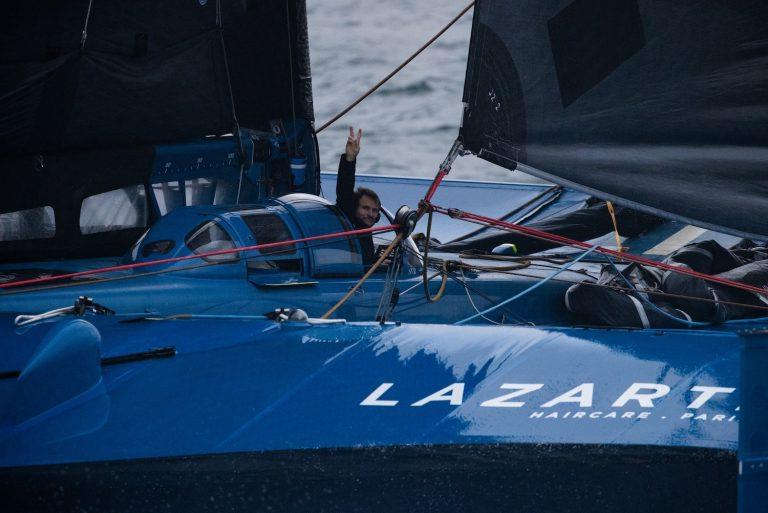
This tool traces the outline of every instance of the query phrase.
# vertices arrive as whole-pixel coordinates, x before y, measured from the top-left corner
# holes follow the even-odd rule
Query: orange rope
[[[612,202],[606,200],[606,205],[613,224],[614,232],[616,243],[617,250],[619,254],[619,261],[621,261],[621,254],[623,249],[621,239],[618,228],[617,221],[614,208]]]

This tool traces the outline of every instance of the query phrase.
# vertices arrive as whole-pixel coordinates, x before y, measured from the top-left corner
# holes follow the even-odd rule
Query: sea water
[[[458,133],[462,109],[462,98],[472,17],[472,9],[432,45],[375,93],[334,124],[319,134],[322,170],[334,171],[346,141],[349,126],[362,127],[364,132],[358,167],[361,173],[432,177],[449,150]],[[307,2],[316,127],[320,126],[383,78],[445,25],[468,4],[467,0],[311,0]],[[524,181],[525,175],[514,173],[472,156],[458,159],[452,170],[451,178]]]

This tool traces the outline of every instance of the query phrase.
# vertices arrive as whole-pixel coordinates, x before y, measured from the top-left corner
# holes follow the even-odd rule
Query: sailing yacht
[[[164,2],[123,5],[112,0],[83,0],[45,6],[22,5],[2,20],[0,130],[5,185],[0,193],[2,275],[0,308],[0,482],[4,511],[262,511],[458,511],[505,508],[520,511],[765,511],[766,503],[765,322],[758,316],[706,322],[663,309],[672,325],[590,325],[568,313],[565,293],[573,285],[599,284],[604,270],[620,281],[609,284],[643,312],[661,310],[642,270],[660,269],[740,291],[761,304],[761,287],[665,258],[690,242],[765,241],[766,89],[766,4],[760,1],[691,0],[683,5],[657,0],[476,2],[464,94],[465,110],[455,145],[434,181],[362,177],[361,182],[415,196],[413,204],[381,222],[397,233],[384,242],[392,258],[381,274],[360,264],[358,243],[331,201],[318,199],[321,178],[314,125],[304,0]],[[621,238],[622,221],[606,234],[556,234],[541,227],[594,206],[590,196],[663,221]],[[559,185],[491,185],[446,179],[452,160],[467,152],[502,166],[524,170]],[[456,254],[499,232],[548,239],[550,247],[516,255],[510,242],[490,254]],[[407,225],[419,215],[434,217],[441,244],[415,244]],[[490,190],[509,193],[510,202],[482,202]],[[483,225],[480,231],[455,231],[464,220]]]

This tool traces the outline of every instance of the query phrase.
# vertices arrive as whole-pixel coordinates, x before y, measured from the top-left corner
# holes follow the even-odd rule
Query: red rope
[[[423,202],[429,203],[443,179],[450,171],[450,167],[440,169],[425,195]]]
[[[529,235],[560,243],[560,244],[588,249],[592,247],[590,244],[547,232],[509,222],[457,210],[432,205],[434,211],[456,218],[472,221],[478,221],[489,225],[502,227]],[[612,256],[638,263],[688,275],[708,281],[737,288],[762,295],[768,295],[768,290],[746,284],[699,272],[683,267],[671,265],[635,255],[616,251],[601,247],[597,247],[595,251],[603,254]]]
[[[78,277],[117,271],[129,270],[157,265],[213,256],[230,254],[245,251],[267,249],[290,245],[295,243],[310,242],[320,240],[360,235],[395,230],[400,225],[387,225],[387,226],[367,228],[319,235],[296,239],[214,251],[209,252],[162,259],[151,261],[120,265],[52,276],[42,277],[1,284],[0,289],[16,287]]]

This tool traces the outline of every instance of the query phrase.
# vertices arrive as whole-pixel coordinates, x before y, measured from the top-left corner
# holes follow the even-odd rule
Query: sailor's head
[[[365,227],[372,227],[380,218],[381,203],[377,194],[371,189],[363,187],[358,187],[355,192],[356,202],[355,219],[358,224]]]

